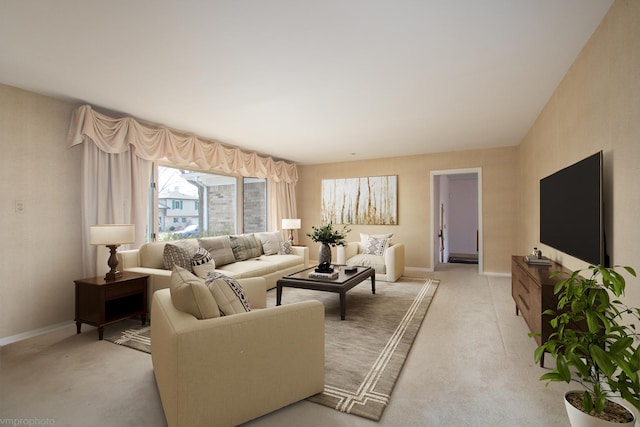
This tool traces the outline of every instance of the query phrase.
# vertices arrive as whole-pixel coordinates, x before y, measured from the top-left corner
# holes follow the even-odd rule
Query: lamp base
[[[106,245],[110,250],[110,256],[108,262],[109,268],[110,266],[110,271],[106,273],[105,278],[106,281],[114,280],[118,279],[122,277],[122,272],[117,270],[118,262],[117,256],[116,254],[118,245]]]
[[[111,271],[106,273],[105,278],[104,276],[105,281],[111,281],[119,279],[123,276],[122,272],[118,271],[112,272]]]

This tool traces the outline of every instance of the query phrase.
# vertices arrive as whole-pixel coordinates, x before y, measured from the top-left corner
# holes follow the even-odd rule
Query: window
[[[183,238],[186,234],[192,237],[247,233],[267,231],[267,204],[266,179],[229,176],[162,166],[157,166],[157,202],[154,207],[154,217],[158,218],[157,240],[165,240]],[[180,210],[178,222],[178,213],[172,210]]]

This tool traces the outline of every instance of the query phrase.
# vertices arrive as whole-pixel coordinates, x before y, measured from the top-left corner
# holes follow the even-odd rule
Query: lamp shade
[[[96,225],[90,226],[90,244],[95,245],[120,245],[135,242],[135,228],[134,224],[104,224],[102,225]]]
[[[301,227],[301,220],[299,219],[282,219],[282,229],[289,230],[296,229],[300,229]]]

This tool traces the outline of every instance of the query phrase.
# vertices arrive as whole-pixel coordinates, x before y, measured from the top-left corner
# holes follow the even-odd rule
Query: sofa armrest
[[[346,264],[346,261],[356,255],[360,252],[360,242],[348,242],[345,246],[338,245],[336,248],[337,264]]]
[[[318,301],[307,301],[213,319],[199,320],[174,308],[168,289],[154,294],[152,306],[151,350],[154,373],[168,424],[172,426],[205,425],[230,426],[237,425],[322,391],[324,387],[324,306]]]
[[[404,274],[404,263],[405,253],[403,244],[393,244],[388,247],[385,251],[384,255],[386,271],[387,278],[391,281],[394,282]]]
[[[309,266],[309,251],[308,247],[304,246],[292,246],[292,254],[303,257],[304,261],[304,266],[307,267]]]

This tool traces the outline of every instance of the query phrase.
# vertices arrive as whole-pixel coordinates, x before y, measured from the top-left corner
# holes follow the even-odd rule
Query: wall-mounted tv
[[[560,251],[594,265],[608,265],[605,256],[603,193],[603,153],[601,151],[540,180],[540,242],[552,247]]]

